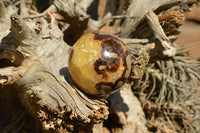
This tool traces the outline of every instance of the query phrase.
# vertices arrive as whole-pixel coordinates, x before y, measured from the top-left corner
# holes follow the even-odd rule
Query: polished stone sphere
[[[116,37],[110,35],[104,34],[95,33],[91,33],[81,37],[74,45],[71,52],[69,59],[69,69],[70,75],[73,81],[78,88],[84,92],[90,95],[94,96],[98,98],[106,98],[113,92],[120,88],[128,77],[130,73],[131,66],[131,62],[128,50],[124,43]]]

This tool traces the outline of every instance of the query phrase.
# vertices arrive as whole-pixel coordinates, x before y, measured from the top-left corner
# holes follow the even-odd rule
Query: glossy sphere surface
[[[111,93],[122,86],[125,80],[130,74],[130,56],[128,55],[128,51],[124,43],[117,38],[113,36],[105,34],[100,34],[94,33],[96,34],[89,34],[85,35],[78,40],[73,46],[69,60],[69,71],[72,79],[75,83],[80,89],[88,94],[101,98],[105,98]]]

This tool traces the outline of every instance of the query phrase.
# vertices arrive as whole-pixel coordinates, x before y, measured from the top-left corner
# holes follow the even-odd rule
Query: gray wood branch
[[[10,24],[9,21],[10,23],[9,19],[9,15],[7,10],[4,5],[2,0],[0,0],[0,24],[1,22],[0,29],[0,40],[9,33]]]
[[[147,132],[147,129],[145,125],[146,123],[145,116],[140,103],[136,96],[134,96],[132,91],[131,89],[131,85],[129,84],[125,84],[120,90],[110,96],[108,100],[111,106],[111,113],[112,113],[116,114],[119,120],[119,124],[123,126],[121,127],[113,127],[112,130],[113,133],[128,133],[132,132],[139,133],[143,133]]]
[[[87,11],[88,7],[92,4],[93,1],[94,3],[94,0],[80,0],[79,5],[80,7],[86,11]]]
[[[26,0],[20,0],[20,15],[21,17],[25,17],[29,15],[29,14],[26,8],[25,1]]]
[[[46,108],[51,111],[57,108],[62,107],[60,108],[66,107],[66,111],[71,112],[74,119],[79,119],[84,123],[91,123],[95,121],[101,121],[107,118],[108,113],[107,108],[104,103],[97,100],[96,101],[89,98],[83,94],[74,86],[70,79],[68,70],[68,66],[69,50],[71,47],[66,44],[62,39],[62,33],[59,29],[56,24],[51,27],[49,22],[48,24],[44,18],[43,22],[43,26],[41,31],[36,34],[34,29],[38,28],[37,21],[38,19],[27,22],[14,13],[11,17],[11,32],[12,36],[17,43],[17,47],[15,50],[21,53],[24,58],[20,66],[16,67],[10,66],[0,70],[0,84],[3,85],[16,83],[20,87],[19,91],[21,100],[25,107],[33,114],[37,117],[37,112]],[[31,97],[34,96],[35,98]]]
[[[73,36],[77,39],[83,34],[85,33],[96,32],[104,25],[112,20],[111,15],[112,14],[108,14],[102,19],[97,21],[92,19],[87,13],[85,9],[86,7],[90,6],[90,5],[93,1],[91,0],[85,3],[84,3],[85,1],[84,0],[79,3],[77,2],[79,1],[73,1],[67,0],[69,1],[63,0],[55,0],[54,3],[54,4],[58,11],[65,19],[70,25],[73,31]],[[82,3],[84,4],[81,4]]]
[[[165,34],[159,22],[158,16],[151,10],[146,14],[146,18],[150,28],[151,28],[154,34],[155,38],[156,38],[160,41],[162,46],[165,49],[162,52],[164,56],[172,57],[173,56],[176,54],[176,50],[175,45],[173,45]]]
[[[134,30],[135,32],[136,27],[137,27],[141,20],[146,14],[149,10],[155,10],[160,7],[172,4],[177,4],[181,1],[179,0],[131,0],[131,3],[128,8],[127,11],[126,15],[128,16],[132,16],[134,18],[126,18],[121,28],[120,38],[121,37],[128,37]]]

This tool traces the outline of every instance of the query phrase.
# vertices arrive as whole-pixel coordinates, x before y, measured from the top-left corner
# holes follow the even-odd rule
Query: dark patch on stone
[[[101,82],[97,84],[96,83],[95,88],[96,88],[99,95],[103,94],[102,93],[102,92],[106,93],[104,94],[107,95],[113,91],[112,89],[114,85],[113,83],[109,82]]]
[[[110,35],[102,34],[94,34],[94,39],[96,40],[100,40],[100,46],[102,47],[101,56],[94,64],[94,70],[98,73],[96,74],[100,74],[104,77],[102,78],[108,78],[109,73],[114,72],[115,72],[119,69],[120,63],[120,59],[118,58],[121,58],[123,62],[123,67],[124,65],[125,69],[124,71],[126,71],[127,64],[126,59],[126,58],[128,55],[128,51],[122,47],[125,44],[117,38]],[[103,69],[100,69],[101,66],[104,66]],[[107,54],[109,55],[106,55]]]
[[[118,58],[114,58],[108,59],[99,58],[94,64],[94,70],[95,70],[97,74],[99,74],[103,75],[104,78],[108,78],[108,76],[107,72],[116,72],[119,68],[120,64],[120,60]]]

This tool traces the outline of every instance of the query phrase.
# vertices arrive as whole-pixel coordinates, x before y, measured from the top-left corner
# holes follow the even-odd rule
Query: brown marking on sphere
[[[101,82],[96,84],[95,87],[97,90],[97,96],[100,98],[105,96],[104,93],[107,94],[109,94],[114,91],[120,88],[117,88],[117,86],[119,82],[123,83],[125,81],[125,77],[124,79],[123,76],[122,77],[115,82],[116,83],[108,82]]]
[[[117,58],[113,58],[112,60],[112,58],[109,60],[107,60],[107,71],[110,72],[116,72],[118,69],[120,65],[120,60]]]
[[[94,64],[94,69],[98,75],[102,75],[103,77],[103,79],[108,79],[109,77],[107,73],[106,75],[107,67],[107,62],[99,58],[100,59],[96,60],[96,62]],[[104,66],[103,67],[103,68],[100,67]]]
[[[122,41],[118,40],[115,40],[108,38],[106,39],[105,39],[101,41],[101,45],[102,49],[103,49],[101,53],[103,58],[106,60],[111,60],[120,58],[122,59],[124,68],[125,68],[120,78],[116,81],[114,85],[112,85],[113,89],[118,89],[116,88],[117,84],[121,81],[124,82],[126,78],[124,76],[126,72],[127,68],[127,66],[126,57],[128,56],[128,52],[127,49],[125,49],[121,46],[125,45]],[[108,58],[103,56],[103,50],[105,50],[111,53],[114,53],[118,55],[118,58]]]
[[[99,58],[99,60],[98,58],[94,64],[94,68],[98,75],[99,74],[104,74],[106,71],[111,72],[116,72],[118,70],[120,63],[119,59],[117,58],[113,58],[109,60],[106,60],[102,58]],[[104,66],[104,68],[102,69],[99,67]]]
[[[109,78],[108,76],[109,74],[107,73],[112,73],[117,71],[119,69],[120,65],[120,59],[118,58],[122,58],[123,64],[123,65],[125,68],[123,73],[122,75],[123,77],[127,68],[126,58],[128,55],[128,53],[126,49],[122,49],[124,48],[121,46],[125,45],[122,41],[115,37],[110,35],[100,34],[94,34],[94,40],[98,40],[100,45],[102,48],[101,54],[101,58],[97,59],[95,63],[94,64],[94,69],[99,76],[101,74],[104,79],[108,79]],[[116,55],[116,57],[109,56],[105,55],[105,52]],[[102,68],[104,69],[101,69]]]
[[[114,84],[110,82],[99,82],[101,83],[97,83],[95,86],[95,88],[96,88],[99,95],[101,95],[102,91],[108,91],[107,94],[110,93],[110,92],[113,88]],[[106,90],[105,87],[107,88],[109,88],[109,90]],[[104,87],[103,88],[103,86],[104,86]],[[106,86],[107,86],[108,87],[106,87]],[[105,90],[102,90],[103,89]]]
[[[105,69],[100,69],[100,66],[106,66],[107,64],[107,62],[99,58],[99,59],[95,61],[94,66],[94,68],[98,75],[99,74],[104,74],[105,73]]]
[[[120,81],[125,82],[126,78],[125,79],[125,74],[128,66],[126,66],[126,68],[123,72],[120,78],[117,80],[116,81],[114,85],[114,88],[117,89],[119,88],[115,88]],[[127,63],[125,58],[125,60],[126,65]]]
[[[120,42],[115,40],[109,39],[105,39],[107,40],[103,40],[101,44],[101,45],[103,49],[113,53],[115,53],[119,56],[124,52],[123,48],[121,46]]]
[[[122,41],[118,41],[110,39],[106,39],[102,41],[101,45],[103,49],[109,51],[109,52],[117,54],[118,56],[122,58],[123,62],[124,67],[125,66],[127,65],[126,62],[126,58],[128,55],[128,51],[123,49],[121,45],[125,45]],[[105,56],[104,58],[106,58]]]

